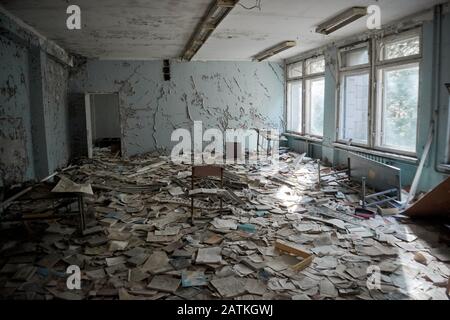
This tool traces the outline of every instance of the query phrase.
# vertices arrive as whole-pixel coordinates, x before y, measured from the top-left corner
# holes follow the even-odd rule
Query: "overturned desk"
[[[362,183],[360,192],[362,207],[375,207],[379,205],[394,201],[401,202],[401,169],[369,158],[349,151],[347,159],[347,168],[328,174],[323,174],[321,170],[320,160],[318,163],[318,185],[321,187],[325,179],[332,176],[336,183],[341,184],[354,191],[358,191],[344,183],[344,181],[354,181]],[[375,192],[371,194],[368,193],[368,187],[372,188]]]
[[[80,232],[84,232],[86,221],[84,203],[84,197],[94,195],[90,184],[78,184],[73,182],[64,176],[60,176],[60,181],[56,185],[49,183],[40,183],[7,204],[7,206],[2,206],[2,212],[0,222],[26,221],[33,220],[50,220],[63,218],[75,215],[79,215]],[[72,212],[70,208],[74,202],[77,202],[78,211]]]

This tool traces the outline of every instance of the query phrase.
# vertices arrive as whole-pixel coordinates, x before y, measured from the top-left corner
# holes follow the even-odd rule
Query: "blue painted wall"
[[[0,185],[34,178],[34,169],[32,147],[30,110],[29,77],[29,52],[27,48],[7,38],[0,36]]]
[[[68,111],[67,94],[68,72],[67,62],[69,61],[67,54],[59,47],[37,35],[32,31],[20,26],[10,17],[0,12],[0,158],[0,186],[13,184],[35,179],[40,179],[54,172],[57,168],[66,166],[70,156],[68,126]]]
[[[108,61],[90,60],[71,80],[70,93],[108,93],[119,92],[120,110],[124,154],[128,156],[156,150],[169,153],[174,143],[170,141],[171,133],[178,128],[191,129],[195,120],[203,120],[204,131],[208,128],[276,128],[281,130],[283,118],[284,88],[284,72],[281,64],[271,63],[237,62],[171,62],[171,81],[164,81],[162,71],[163,65],[162,61]]]

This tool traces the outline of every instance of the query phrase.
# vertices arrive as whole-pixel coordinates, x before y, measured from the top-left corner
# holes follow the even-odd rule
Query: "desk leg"
[[[259,161],[258,157],[259,159],[259,139],[260,141],[259,136],[259,131],[257,131],[257,158]]]
[[[364,176],[362,179],[362,206],[365,210],[366,206],[366,179]]]

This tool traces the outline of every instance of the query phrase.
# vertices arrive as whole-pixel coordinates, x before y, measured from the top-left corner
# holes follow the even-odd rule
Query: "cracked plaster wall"
[[[34,178],[34,170],[32,148],[31,129],[30,106],[29,83],[29,63],[28,65],[29,54],[28,49],[0,35],[0,185],[18,182]]]
[[[171,81],[164,81],[162,71],[163,65],[162,61],[122,61],[90,60],[70,79],[70,93],[108,93],[119,92],[119,99],[124,155],[128,156],[157,150],[167,154],[175,143],[170,141],[171,133],[178,128],[192,129],[194,120],[203,120],[203,130],[210,128],[276,128],[281,130],[283,119],[284,83],[284,72],[281,64],[271,63],[239,62],[197,62],[171,63]]]
[[[57,168],[66,166],[69,159],[68,110],[67,95],[68,77],[68,69],[66,65],[69,61],[65,52],[51,42],[44,39],[37,35],[32,31],[17,23],[13,18],[0,11],[0,164],[0,186],[6,186],[35,179],[40,179],[54,172]]]
[[[68,103],[67,99],[68,85],[68,69],[46,55],[42,70],[43,83],[44,97],[44,106],[46,122],[47,138],[48,170],[50,174],[56,169],[65,166],[69,160],[70,152],[70,143],[68,120]]]

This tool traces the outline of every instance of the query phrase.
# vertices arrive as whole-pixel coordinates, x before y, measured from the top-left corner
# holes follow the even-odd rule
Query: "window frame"
[[[307,90],[308,88],[307,84],[309,80],[311,82],[315,80],[323,79],[324,83],[324,89],[325,87],[325,78],[324,73],[316,73],[304,78],[304,100],[303,115],[304,119],[303,124],[303,131],[305,136],[313,137],[321,139],[323,139],[323,132],[322,130],[322,135],[317,135],[306,131],[311,131],[311,102],[310,104],[311,97],[307,95],[310,93],[310,90]],[[325,99],[325,88],[324,90],[324,101]],[[322,107],[325,108],[325,105]],[[309,104],[307,102],[308,100]]]
[[[380,86],[378,77],[380,70],[396,66],[400,67],[414,64],[418,65],[419,71],[418,110],[421,102],[420,75],[422,66],[423,44],[423,27],[415,27],[395,34],[390,34],[380,38],[375,37],[338,48],[338,63],[337,94],[336,123],[335,142],[341,144],[346,144],[349,140],[342,139],[340,133],[342,95],[342,81],[344,76],[360,71],[360,72],[369,70],[368,132],[368,136],[367,145],[352,141],[352,145],[370,150],[379,151],[411,157],[417,157],[418,140],[418,136],[420,125],[420,117],[417,118],[416,135],[416,146],[414,152],[386,147],[379,144],[380,136],[381,132],[376,131],[379,127],[379,122],[383,120],[380,115],[380,94],[383,90]],[[386,42],[393,42],[414,36],[415,35],[419,36],[419,54],[386,60],[382,60],[380,55],[382,47]],[[342,53],[361,48],[361,47],[368,46],[369,64],[360,65],[349,67],[344,67]]]
[[[352,70],[340,73],[339,86],[338,93],[339,91],[337,115],[336,135],[337,135],[336,141],[342,143],[348,143],[349,140],[344,139],[341,135],[341,119],[344,105],[343,104],[343,95],[346,93],[342,90],[346,90],[343,87],[345,83],[345,77],[350,76],[364,75],[367,74],[368,76],[368,91],[367,110],[366,119],[367,117],[367,122],[366,143],[359,141],[352,140],[352,145],[363,147],[369,147],[370,143],[370,120],[371,114],[370,110],[371,102],[371,75],[370,68],[366,67]]]
[[[422,28],[418,27],[400,32],[400,33],[391,34],[381,38],[375,40],[376,54],[376,59],[375,64],[377,65],[384,64],[399,63],[403,61],[422,59],[423,49],[423,35]],[[399,41],[413,37],[414,36],[419,36],[419,52],[418,54],[390,59],[382,59],[383,55],[382,53],[384,48],[386,44],[395,42]]]
[[[286,77],[287,81],[292,81],[301,79],[304,75],[304,71],[303,60],[295,62],[294,62],[287,65],[286,68]],[[292,66],[297,65],[299,64],[301,65],[302,75],[297,77],[290,77],[289,73],[290,73],[289,67]]]
[[[369,73],[368,103],[367,124],[368,128],[367,133],[367,144],[352,141],[352,145],[353,145],[365,148],[371,148],[371,126],[372,112],[371,108],[372,104],[373,88],[372,60],[373,56],[372,47],[372,42],[368,40],[368,41],[359,42],[343,47],[339,48],[338,55],[339,71],[337,87],[336,127],[336,134],[335,141],[338,143],[348,144],[348,140],[342,139],[340,135],[342,111],[342,93],[343,80],[345,76]],[[349,67],[343,66],[343,54],[354,50],[358,50],[367,46],[368,54],[368,63]]]
[[[325,62],[325,57],[322,53],[318,54],[311,55],[295,61],[293,61],[286,65],[285,69],[286,79],[285,83],[286,105],[286,132],[288,133],[297,134],[306,137],[310,137],[319,138],[321,141],[323,138],[323,133],[321,137],[316,135],[306,133],[307,126],[306,121],[310,121],[306,117],[307,113],[306,112],[306,84],[307,80],[319,78],[324,78],[325,82],[325,76],[326,62],[325,64],[323,72],[307,74],[306,69],[306,62],[309,60],[322,58]],[[288,117],[290,105],[289,106],[290,96],[289,87],[289,83],[297,82],[300,81],[302,87],[301,108],[300,112],[301,116],[301,132],[297,132],[289,129],[289,121]],[[302,67],[302,77],[289,77],[289,66],[298,64],[301,63]]]
[[[372,149],[408,156],[416,157],[418,149],[418,137],[420,125],[420,118],[417,116],[416,133],[416,144],[414,152],[382,146],[379,142],[381,139],[380,135],[382,132],[377,129],[381,128],[382,116],[381,114],[383,97],[382,98],[383,88],[380,88],[379,75],[381,70],[385,69],[405,66],[417,64],[419,69],[419,83],[417,107],[419,111],[421,98],[420,81],[420,75],[422,67],[423,41],[423,29],[420,27],[403,31],[402,33],[388,35],[380,39],[374,39],[376,54],[373,71],[373,92],[374,100],[372,104],[372,113],[376,117],[372,117],[371,138]],[[382,48],[386,42],[393,42],[411,37],[411,36],[415,35],[419,37],[419,54],[386,60],[381,60],[381,52]]]
[[[384,99],[384,88],[380,88],[377,92],[377,99],[375,107],[376,109],[375,125],[374,129],[376,134],[374,136],[374,147],[375,149],[389,152],[393,152],[406,155],[413,156],[417,154],[418,133],[419,127],[419,117],[417,117],[415,147],[415,151],[411,151],[403,150],[393,147],[385,146],[382,145],[382,141],[384,133],[383,123]],[[384,79],[379,79],[379,75],[386,70],[399,70],[412,67],[417,66],[419,70],[419,78],[420,76],[420,61],[413,62],[403,63],[398,63],[387,65],[382,66],[377,68],[377,84],[376,82],[377,89],[380,85],[384,87]],[[420,90],[418,90],[417,109],[419,109],[420,97]],[[383,81],[382,85],[380,81]],[[420,79],[419,84],[420,86]]]
[[[371,47],[371,42],[369,41],[364,41],[362,42],[358,42],[351,45],[346,46],[338,48],[338,60],[339,68],[340,72],[345,72],[366,68],[370,68],[371,66],[371,60],[372,56]],[[359,50],[366,47],[368,51],[368,63],[347,67],[349,66],[344,66],[344,54],[353,51]]]
[[[302,95],[300,100],[301,108],[300,112],[299,112],[301,117],[300,122],[300,128],[302,132],[303,130],[303,112],[302,114],[303,106],[303,98],[304,92],[303,83],[302,79],[297,77],[298,78],[293,78],[293,79],[286,82],[286,95],[287,93],[286,99],[287,103],[286,114],[286,126],[287,132],[297,133],[301,133],[292,130],[288,130],[291,121],[290,114],[292,114],[292,110],[288,108],[291,100],[291,90],[290,85],[297,83],[301,83],[301,95]]]

